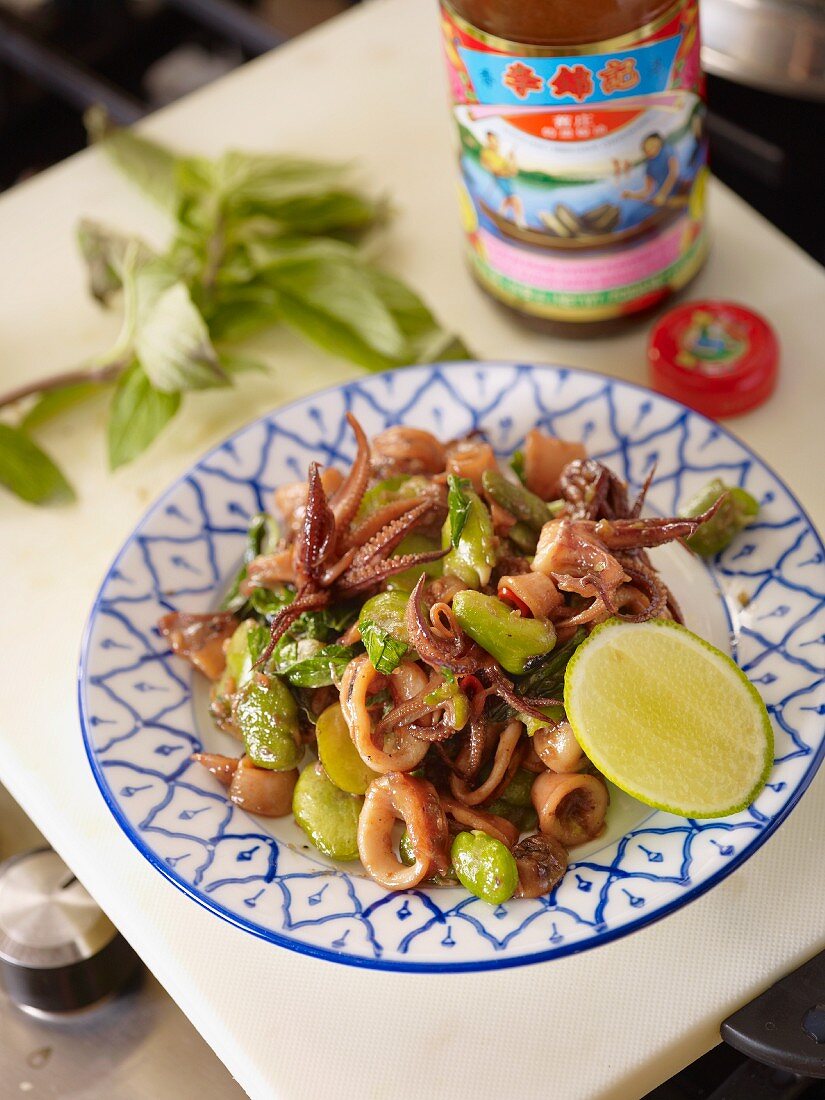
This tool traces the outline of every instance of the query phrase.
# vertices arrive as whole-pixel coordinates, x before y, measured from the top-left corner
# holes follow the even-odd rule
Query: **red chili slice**
[[[525,618],[533,618],[532,613],[528,605],[506,585],[502,585],[498,590],[497,594],[499,599],[510,604]]]

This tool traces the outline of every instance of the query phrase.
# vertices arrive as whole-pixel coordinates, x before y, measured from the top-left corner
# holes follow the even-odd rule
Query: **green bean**
[[[505,670],[515,675],[523,674],[530,660],[548,653],[555,646],[556,636],[552,624],[543,620],[524,618],[495,597],[464,589],[453,598],[452,609],[459,624],[466,633],[496,659]]]
[[[546,503],[538,496],[523,486],[506,479],[499,470],[487,469],[482,476],[482,485],[486,495],[516,519],[526,524],[538,533],[550,517]]]
[[[507,532],[507,537],[522,551],[531,556],[535,553],[538,541],[538,537],[534,529],[522,521],[517,521]]]
[[[330,780],[319,762],[305,768],[298,778],[293,797],[293,813],[296,821],[319,851],[330,858],[344,862],[358,859],[357,832],[359,816],[364,799],[342,791]]]
[[[452,546],[450,519],[446,519],[442,532],[442,548],[449,548],[449,552],[442,561],[444,573],[457,576],[472,588],[479,588],[487,584],[496,561],[495,540],[490,513],[478,495],[470,489],[462,490],[469,504],[456,546]]]
[[[378,775],[365,764],[354,745],[339,703],[336,702],[327,707],[318,718],[316,726],[316,735],[319,758],[329,779],[342,791],[355,795],[363,795],[369,784]]]
[[[302,758],[304,750],[300,740],[297,703],[288,687],[279,677],[254,674],[237,693],[234,709],[235,722],[245,744],[247,753],[255,765],[275,770],[286,770],[294,768]]]
[[[498,905],[508,900],[514,893],[519,881],[516,862],[506,845],[480,830],[459,833],[453,841],[451,852],[452,863],[461,884],[471,893],[492,905]]]
[[[724,493],[729,494],[716,513],[691,536],[686,541],[688,546],[703,557],[713,556],[725,549],[742,529],[753,522],[759,511],[759,503],[749,492],[737,487],[727,487],[721,479],[713,479],[689,501],[680,514],[687,517],[700,515],[713,505]]]

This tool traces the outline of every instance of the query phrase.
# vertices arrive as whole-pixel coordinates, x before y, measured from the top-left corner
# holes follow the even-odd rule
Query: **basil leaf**
[[[362,619],[359,626],[361,637],[371,664],[380,673],[389,674],[401,663],[408,651],[408,646],[403,642],[398,640],[370,619]]]
[[[185,283],[178,281],[168,282],[168,275],[163,269],[154,265],[148,265],[135,273],[135,284],[130,296],[134,302],[132,315],[126,318],[133,331],[134,351],[148,377],[156,389],[169,393],[185,389],[202,389],[226,384],[229,380],[220,366],[205,322],[193,303]]]
[[[381,216],[381,206],[352,191],[335,190],[317,193],[293,196],[280,201],[257,204],[282,232],[322,234],[338,230],[363,230],[373,225]]]
[[[326,642],[334,640],[346,631],[357,620],[359,608],[350,602],[317,611],[308,611],[303,613],[288,631],[292,638],[308,638]]]
[[[229,197],[235,207],[254,208],[269,211],[272,207],[302,195],[310,195],[325,191],[341,182],[350,169],[343,164],[285,155],[268,155],[229,150],[210,164],[210,172],[206,173],[200,164],[198,173],[183,178],[183,185],[194,195],[208,178],[207,187],[223,197]]]
[[[325,645],[309,640],[287,642],[278,647],[275,657],[275,670],[295,687],[314,688],[329,686],[340,681],[345,669],[357,650],[357,646],[345,646],[335,643]]]
[[[218,354],[218,360],[221,367],[228,375],[251,372],[262,373],[267,373],[269,369],[267,364],[242,354],[228,351],[220,350]]]
[[[138,238],[126,236],[85,217],[79,223],[77,229],[77,241],[87,267],[88,288],[93,297],[106,306],[112,296],[121,289],[123,282],[123,271],[127,256],[131,253],[132,263],[139,267],[155,258],[155,254]]]
[[[267,625],[257,623],[249,626],[247,634],[247,644],[253,669],[265,651],[270,641],[270,631]]]
[[[59,414],[79,404],[100,392],[107,383],[92,381],[85,381],[71,384],[43,393],[20,421],[19,427],[28,432],[40,426]]]
[[[281,307],[285,321],[322,346],[329,347],[331,334],[335,333],[330,350],[340,347],[348,347],[347,357],[354,358],[353,351],[360,347],[366,350],[364,365],[369,366],[371,361],[385,363],[402,362],[406,356],[407,342],[395,319],[373,287],[370,275],[361,264],[348,260],[323,259],[319,257],[274,266],[267,270],[268,278],[281,295]],[[320,331],[314,331],[320,323],[324,326]]]
[[[146,449],[179,409],[181,398],[179,393],[165,393],[154,388],[140,365],[134,362],[121,376],[117,383],[110,410],[108,428],[108,449],[110,466],[113,470],[129,462]]]
[[[561,698],[563,694],[565,670],[570,659],[586,636],[586,632],[580,627],[574,636],[562,645],[557,647],[546,656],[539,659],[535,666],[526,673],[514,678],[515,691],[521,696],[539,698]],[[488,702],[486,712],[489,718],[494,721],[503,721],[519,713],[501,699],[494,697]]]
[[[276,520],[267,513],[262,512],[253,516],[248,527],[246,543],[242,563],[232,585],[221,603],[221,610],[228,610],[238,614],[244,609],[244,618],[250,608],[255,609],[250,599],[240,593],[240,587],[247,574],[248,564],[261,553],[271,552],[275,547],[280,537],[280,528]],[[278,609],[292,600],[282,600],[282,594],[278,595],[282,601]],[[254,590],[263,592],[266,590]]]
[[[445,332],[421,298],[401,281],[381,270],[369,268],[368,275],[373,288],[391,314],[407,342],[406,362],[413,363],[466,359],[473,357],[461,339]]]
[[[267,618],[271,619],[294,600],[295,593],[291,590],[286,588],[275,590],[260,588],[255,588],[250,592],[249,603],[254,612]]]
[[[75,498],[73,489],[62,473],[49,456],[21,431],[0,422],[0,483],[24,501],[38,505],[67,502]]]
[[[112,128],[100,108],[91,108],[83,118],[91,139],[99,143],[114,165],[130,179],[150,198],[169,213],[176,214],[179,198],[175,177],[177,158],[165,147],[136,134],[132,129]]]
[[[471,484],[468,479],[460,478],[454,475],[449,475],[447,480],[449,488],[448,495],[448,513],[451,545],[455,548],[459,546],[459,541],[471,507],[471,498],[466,495],[465,491]]]

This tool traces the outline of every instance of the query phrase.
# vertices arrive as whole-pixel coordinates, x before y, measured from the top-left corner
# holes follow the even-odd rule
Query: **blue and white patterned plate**
[[[118,555],[96,598],[83,644],[79,691],[83,734],[95,778],[117,821],[143,855],[172,882],[220,918],[282,946],[348,964],[403,970],[467,970],[522,964],[580,951],[639,928],[705,892],[753,853],[786,816],[813,777],[825,750],[825,551],[807,516],[786,486],[750,451],[717,424],[643,389],[582,371],[515,364],[448,364],[376,375],[308,397],[250,424],[203,458],[152,507]],[[206,690],[184,663],[170,656],[154,622],[169,609],[205,611],[216,606],[240,560],[248,518],[270,504],[273,487],[303,477],[310,459],[347,466],[354,444],[342,417],[351,409],[370,435],[397,422],[425,427],[448,439],[481,427],[502,456],[514,451],[534,424],[567,439],[584,439],[589,451],[638,488],[654,462],[657,472],[647,500],[653,512],[671,514],[714,475],[747,488],[763,505],[759,520],[708,566],[675,545],[652,552],[694,630],[733,654],[764,697],[774,723],[777,759],[767,786],[749,810],[723,820],[692,821],[653,811],[614,791],[606,836],[576,852],[570,870],[551,898],[512,901],[494,908],[458,889],[426,889],[391,895],[363,875],[358,864],[333,866],[315,851],[291,819],[257,819],[228,803],[215,779],[188,759],[194,749],[237,752],[237,745],[214,728],[206,711]]]

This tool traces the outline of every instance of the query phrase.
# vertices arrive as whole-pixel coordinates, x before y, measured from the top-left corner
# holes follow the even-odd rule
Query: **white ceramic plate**
[[[793,494],[755,455],[718,425],[650,391],[593,374],[549,366],[468,363],[408,368],[326,390],[260,418],[208,454],[154,504],[117,556],[94,603],[84,642],[80,670],[80,710],[87,751],[98,784],[117,821],[147,860],[185,892],[220,918],[280,945],[339,962],[391,969],[444,971],[517,965],[579,951],[640,928],[703,893],[746,860],[784,819],[811,780],[824,752],[825,555],[821,541]],[[760,519],[717,559],[705,565],[675,545],[652,552],[681,605],[689,627],[732,654],[761,692],[775,725],[776,761],[767,786],[749,810],[723,820],[692,821],[653,811],[614,791],[607,831],[596,843],[574,851],[574,862],[553,896],[492,907],[459,889],[422,889],[392,895],[364,876],[358,864],[334,866],[313,849],[291,819],[256,819],[226,801],[222,787],[188,756],[199,748],[237,755],[237,744],[215,729],[206,711],[205,687],[183,662],[170,655],[154,624],[166,610],[205,611],[216,607],[240,561],[248,518],[270,505],[272,489],[283,481],[303,478],[311,459],[346,467],[355,448],[343,414],[354,412],[369,435],[397,422],[428,428],[446,439],[481,427],[502,457],[514,451],[535,424],[567,439],[576,439],[636,488],[655,462],[657,471],[647,501],[658,514],[671,514],[714,475],[745,487],[761,501]]]

